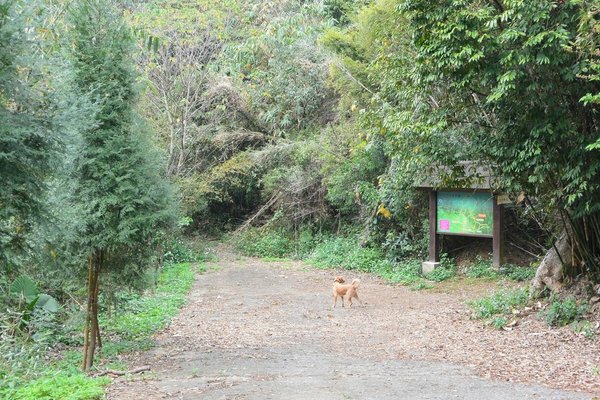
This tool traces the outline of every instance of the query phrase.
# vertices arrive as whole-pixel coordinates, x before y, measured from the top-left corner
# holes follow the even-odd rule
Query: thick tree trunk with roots
[[[545,288],[556,291],[561,289],[564,277],[576,278],[581,275],[585,275],[592,283],[600,283],[600,213],[596,212],[579,218],[574,218],[565,210],[562,214],[564,228],[559,238],[543,259],[531,283],[532,295],[538,293]]]
[[[86,371],[90,369],[93,363],[96,347],[101,347],[101,340],[98,319],[98,304],[99,282],[99,276],[103,261],[103,250],[96,249],[93,254],[89,257],[88,274],[88,290],[87,309],[84,330],[84,340],[83,355],[82,370]]]
[[[557,291],[561,289],[563,281],[563,276],[565,269],[572,265],[572,247],[566,230],[564,230],[552,248],[546,254],[537,270],[536,274],[531,283],[532,294],[541,292],[544,288],[548,288],[553,291]]]

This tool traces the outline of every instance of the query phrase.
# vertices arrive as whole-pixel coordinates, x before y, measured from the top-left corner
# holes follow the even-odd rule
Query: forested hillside
[[[597,1],[489,0],[318,0],[223,0],[0,0],[0,336],[0,375],[8,395],[26,381],[43,376],[39,364],[49,348],[83,345],[83,354],[70,363],[89,371],[103,339],[104,315],[157,289],[175,263],[200,259],[183,242],[195,237],[227,240],[248,256],[306,258],[319,267],[339,267],[374,272],[394,282],[425,285],[419,269],[428,247],[428,195],[416,187],[435,178],[440,187],[467,188],[481,176],[464,174],[465,161],[492,174],[494,192],[506,194],[512,202],[505,207],[508,264],[496,273],[531,279],[544,256],[556,249],[560,263],[547,273],[559,274],[556,288],[579,282],[600,284],[600,6]],[[449,238],[442,243],[442,268],[428,279],[441,281],[472,265],[489,267],[490,241],[480,239],[469,242]],[[539,279],[534,288],[541,292],[549,282]]]
[[[500,2],[478,3],[447,1],[435,5],[417,1],[340,1],[311,2],[161,2],[129,6],[125,12],[134,27],[155,39],[158,48],[137,58],[148,84],[141,106],[168,155],[167,173],[180,188],[185,215],[193,220],[187,232],[218,235],[237,229],[235,243],[263,244],[279,255],[305,256],[331,236],[346,236],[359,246],[374,248],[391,261],[423,257],[427,242],[425,228],[426,202],[416,187],[435,176],[441,187],[465,188],[478,176],[465,176],[460,163],[469,162],[492,172],[494,191],[508,194],[515,203],[508,207],[510,242],[525,255],[542,255],[565,230],[574,244],[568,273],[573,277],[585,272],[598,281],[599,144],[598,123],[598,7],[590,2]]]

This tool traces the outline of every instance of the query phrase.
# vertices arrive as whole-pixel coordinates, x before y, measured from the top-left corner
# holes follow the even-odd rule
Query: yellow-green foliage
[[[184,207],[188,213],[202,211],[211,201],[223,203],[228,203],[233,200],[231,194],[234,191],[243,191],[248,185],[248,181],[253,179],[251,173],[255,166],[254,162],[247,152],[242,152],[208,170],[203,173],[181,178],[178,180],[183,196]]]
[[[238,0],[222,0],[218,1],[208,0],[156,0],[134,13],[126,13],[132,26],[146,30],[161,38],[163,32],[175,30],[180,33],[186,34],[195,32],[199,29],[204,29],[209,27],[223,37],[226,32],[226,25],[234,17],[242,17],[245,13],[246,3]]]
[[[358,98],[367,94],[365,88],[375,91],[380,78],[372,70],[376,64],[380,62],[388,55],[399,50],[397,36],[405,34],[402,29],[398,29],[397,25],[406,23],[399,14],[389,10],[395,10],[399,3],[399,0],[380,0],[361,8],[351,18],[352,24],[344,29],[336,28],[331,28],[322,35],[320,43],[341,58],[341,63],[332,63],[330,70],[330,81],[343,97],[349,95]]]

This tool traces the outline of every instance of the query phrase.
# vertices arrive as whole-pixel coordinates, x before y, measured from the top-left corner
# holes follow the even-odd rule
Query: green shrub
[[[306,228],[301,230],[298,236],[298,240],[296,242],[296,247],[295,254],[298,259],[303,259],[309,256],[313,251],[319,242],[321,238],[313,233],[312,229]]]
[[[5,398],[1,395],[3,389],[14,388],[21,385],[24,376],[37,376],[39,370],[43,370],[45,366],[44,353],[47,348],[46,343],[31,342],[27,337],[16,337],[4,334],[0,338],[0,398]]]
[[[489,296],[473,301],[466,303],[473,309],[473,317],[479,319],[484,319],[492,317],[496,315],[507,315],[512,313],[512,310],[523,306],[529,301],[529,294],[527,289],[517,289],[515,290],[506,290],[497,292]]]
[[[381,245],[388,258],[392,260],[402,260],[422,253],[422,246],[420,242],[416,242],[407,235],[409,234],[405,231],[398,232],[391,230],[386,233]]]
[[[441,282],[449,279],[455,276],[456,274],[454,270],[449,269],[441,267],[439,267],[424,276],[429,280],[431,280],[437,282]]]
[[[555,298],[551,300],[551,304],[549,306],[542,314],[547,324],[551,326],[565,326],[572,322],[580,320],[589,309],[588,303],[578,303],[576,299],[570,297],[563,300]]]

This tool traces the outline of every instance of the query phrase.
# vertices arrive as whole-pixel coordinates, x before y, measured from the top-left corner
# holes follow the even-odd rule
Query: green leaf
[[[60,309],[60,304],[51,296],[47,294],[40,294],[37,302],[37,306],[49,312],[54,313],[58,312]]]
[[[11,284],[10,289],[10,293],[19,297],[24,297],[28,303],[35,300],[39,293],[37,286],[33,280],[29,276],[23,275],[15,279],[15,281]]]

